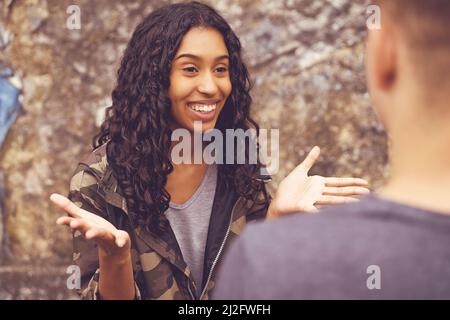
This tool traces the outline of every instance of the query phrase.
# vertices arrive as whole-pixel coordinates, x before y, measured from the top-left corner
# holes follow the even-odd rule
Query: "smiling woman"
[[[228,130],[246,131],[252,129],[259,133],[259,127],[250,116],[251,97],[248,71],[242,60],[240,42],[226,21],[211,7],[197,2],[166,5],[151,13],[135,30],[124,54],[118,74],[117,85],[112,94],[113,105],[107,109],[105,121],[94,140],[92,153],[80,162],[71,180],[69,199],[57,194],[51,195],[51,200],[70,215],[58,219],[58,224],[70,226],[74,233],[74,260],[80,267],[82,275],[82,294],[84,298],[123,299],[207,299],[214,286],[215,275],[223,255],[233,238],[240,234],[247,222],[312,208],[314,204],[330,204],[355,200],[349,196],[366,192],[364,188],[341,189],[364,183],[356,180],[345,180],[332,184],[327,179],[307,178],[307,171],[313,164],[318,155],[317,148],[288,178],[280,190],[289,190],[283,201],[274,201],[269,210],[269,197],[265,185],[270,177],[261,174],[263,167],[260,162],[251,162],[247,152],[244,161],[229,161],[227,151],[235,157],[241,156],[234,150],[223,150],[222,154],[228,160],[215,163],[177,163],[171,160],[171,152],[178,142],[170,140],[173,130],[182,129],[195,133],[195,122],[201,122],[200,131],[219,130],[224,137]],[[208,142],[203,141],[202,147],[207,148]]]
[[[74,228],[74,259],[81,269],[83,280],[83,296],[87,298],[122,299],[137,297],[152,299],[205,299],[213,287],[216,267],[226,247],[233,237],[239,234],[247,221],[264,217],[270,204],[265,185],[266,176],[259,175],[261,163],[228,165],[200,163],[174,163],[169,156],[176,143],[171,141],[171,133],[178,128],[194,132],[194,122],[202,122],[201,131],[216,129],[225,134],[226,129],[258,129],[257,123],[250,118],[250,84],[247,69],[242,60],[240,42],[226,21],[211,7],[195,2],[166,6],[154,11],[136,28],[125,52],[118,74],[118,83],[112,94],[113,104],[108,110],[100,132],[94,139],[94,150],[90,156],[81,161],[71,181],[70,200],[55,194],[51,200],[69,213],[69,217],[62,217],[58,222]]]

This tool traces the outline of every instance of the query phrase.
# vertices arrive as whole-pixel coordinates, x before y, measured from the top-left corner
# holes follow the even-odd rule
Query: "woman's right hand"
[[[57,219],[56,223],[60,225],[67,225],[74,231],[78,231],[82,233],[86,239],[96,241],[99,247],[99,255],[103,255],[105,257],[121,258],[122,257],[126,259],[130,255],[131,241],[128,233],[122,230],[118,230],[113,224],[101,217],[78,207],[74,203],[64,196],[55,193],[50,196],[50,200],[57,206],[67,212],[69,216],[63,216]]]

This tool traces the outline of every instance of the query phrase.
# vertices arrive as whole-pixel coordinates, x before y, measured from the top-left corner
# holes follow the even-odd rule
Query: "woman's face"
[[[179,128],[185,128],[192,132],[194,131],[194,121],[201,121],[203,131],[214,128],[220,113],[223,108],[232,88],[229,73],[229,66],[228,51],[221,34],[216,29],[195,27],[186,33],[174,58],[171,69],[169,95],[172,107],[171,111],[174,129]]]

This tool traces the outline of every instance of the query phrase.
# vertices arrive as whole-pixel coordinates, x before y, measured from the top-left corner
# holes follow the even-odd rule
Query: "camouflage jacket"
[[[216,191],[212,210],[205,251],[204,277],[201,297],[195,296],[196,288],[188,266],[184,260],[174,234],[166,217],[162,214],[158,226],[149,230],[141,227],[132,227],[128,213],[127,204],[118,184],[107,163],[106,144],[96,149],[87,157],[80,162],[71,179],[69,197],[79,207],[103,217],[109,221],[119,229],[127,231],[131,237],[132,245],[131,250],[137,299],[208,299],[210,293],[214,286],[214,280],[220,266],[220,260],[233,238],[240,234],[248,221],[265,218],[267,207],[245,199],[239,196],[218,179]],[[73,260],[81,269],[81,288],[78,293],[85,299],[98,299],[99,264],[97,246],[95,242],[86,240],[80,232],[74,232],[73,237]]]

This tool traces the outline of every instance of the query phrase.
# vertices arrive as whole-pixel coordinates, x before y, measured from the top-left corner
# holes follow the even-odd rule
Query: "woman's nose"
[[[217,79],[214,78],[214,75],[209,72],[205,72],[201,77],[199,80],[198,87],[198,91],[204,94],[209,95],[214,95],[216,94],[218,90],[218,86],[216,82]]]

